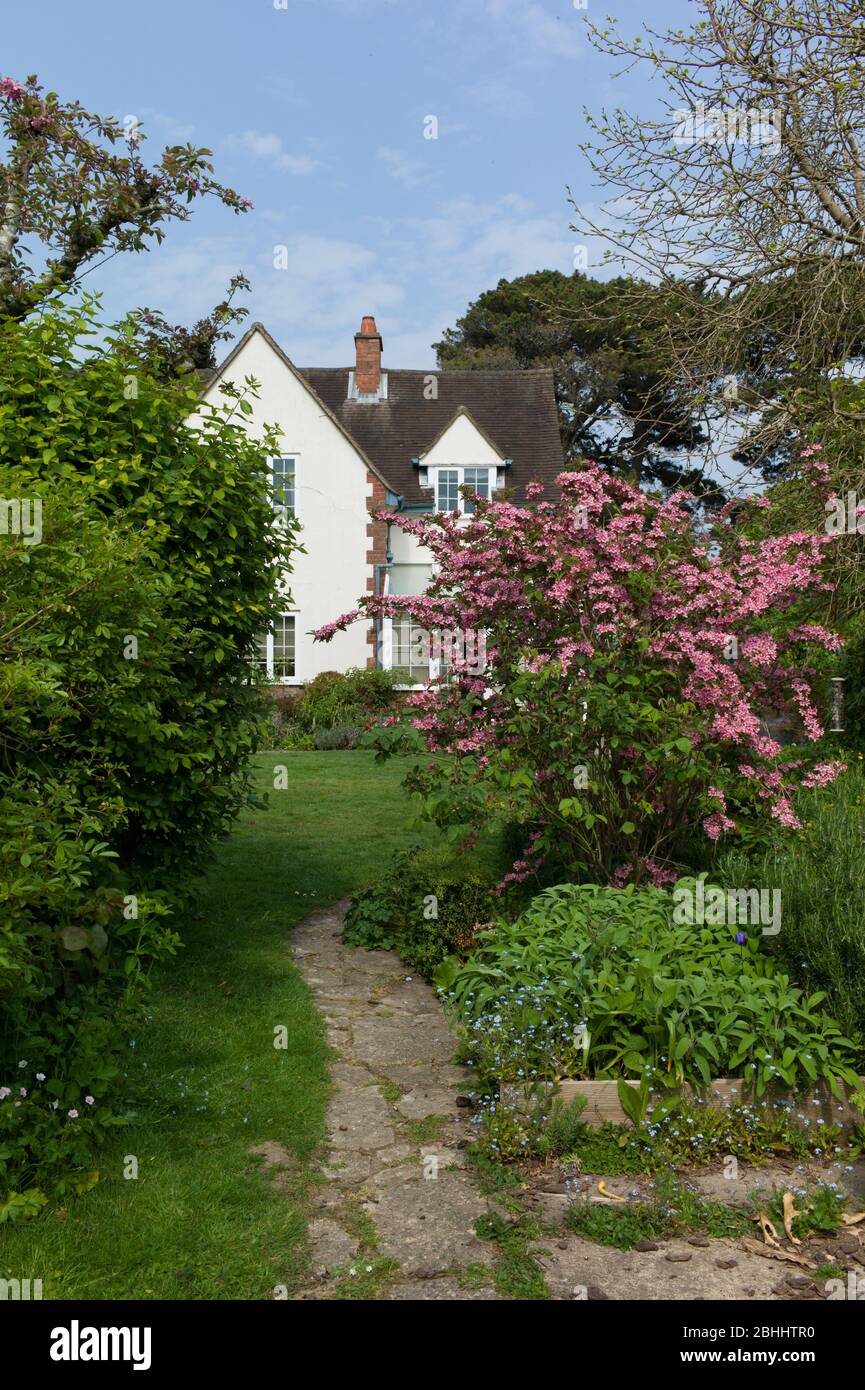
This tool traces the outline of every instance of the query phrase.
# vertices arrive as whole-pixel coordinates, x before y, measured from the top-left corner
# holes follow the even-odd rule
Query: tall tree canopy
[[[661,288],[680,311],[658,326],[657,353],[668,360],[664,380],[683,386],[707,422],[726,412],[742,431],[741,457],[774,477],[797,452],[805,421],[834,414],[833,373],[865,353],[865,107],[862,76],[865,59],[865,0],[700,0],[694,27],[627,38],[614,27],[588,24],[596,48],[620,61],[623,70],[642,65],[664,94],[653,113],[640,109],[585,114],[591,135],[582,147],[607,196],[601,216],[578,208],[575,230],[607,239],[615,262],[649,281],[631,280],[631,315],[639,322]]]
[[[567,275],[555,270],[544,270],[509,281],[502,279],[494,289],[484,292],[435,346],[442,369],[551,366],[554,376],[565,459],[590,456],[611,472],[663,486],[702,486],[687,457],[702,441],[701,431],[674,385],[664,381],[655,348],[658,321],[674,311],[665,296],[647,294],[639,321],[629,312],[633,288],[626,278],[601,283],[579,272]]]

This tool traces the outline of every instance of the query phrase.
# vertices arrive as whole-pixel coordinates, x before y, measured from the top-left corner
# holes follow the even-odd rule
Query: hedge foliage
[[[253,441],[246,429],[252,383],[212,408],[200,405],[197,376],[168,384],[151,373],[125,327],[96,342],[95,305],[56,307],[24,323],[0,322],[0,503],[6,533],[0,532],[0,1114],[0,1220],[6,1191],[49,1174],[60,1187],[76,1182],[102,1129],[115,1120],[110,1101],[120,1073],[115,1044],[149,966],[179,945],[168,917],[208,852],[252,794],[247,765],[257,743],[264,709],[247,664],[255,640],[281,605],[275,589],[280,562],[287,565],[294,534],[277,521],[269,500],[268,464],[275,440]],[[23,510],[32,534],[15,521]]]

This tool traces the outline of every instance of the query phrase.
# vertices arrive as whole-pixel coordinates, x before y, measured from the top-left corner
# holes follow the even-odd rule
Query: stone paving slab
[[[553,1299],[573,1301],[597,1298],[638,1301],[771,1299],[783,1272],[779,1263],[731,1249],[720,1241],[711,1241],[707,1249],[695,1248],[682,1238],[659,1242],[659,1250],[643,1253],[623,1251],[569,1235],[564,1249],[550,1241],[546,1253],[536,1252]],[[718,1259],[726,1256],[737,1261],[731,1269],[718,1268]]]
[[[489,1264],[491,1249],[475,1235],[474,1222],[488,1211],[488,1203],[464,1168],[461,1145],[470,1139],[469,1113],[455,1099],[473,1085],[472,1071],[453,1064],[454,1043],[435,993],[424,981],[409,976],[395,953],[347,949],[339,943],[343,916],[338,908],[312,914],[294,931],[293,955],[328,1022],[328,1040],[339,1054],[331,1069],[334,1088],[328,1112],[330,1152],[323,1174],[328,1185],[313,1202],[322,1215],[311,1222],[309,1234],[316,1287],[300,1297],[329,1297],[354,1261],[393,1261],[400,1271],[383,1282],[381,1297],[398,1301],[493,1300],[498,1297],[490,1282],[476,1276],[461,1283],[454,1271],[470,1266]],[[365,1252],[352,1234],[350,1213],[359,1211],[367,1224]],[[427,1126],[426,1138],[412,1128]],[[376,1248],[370,1249],[370,1224]]]

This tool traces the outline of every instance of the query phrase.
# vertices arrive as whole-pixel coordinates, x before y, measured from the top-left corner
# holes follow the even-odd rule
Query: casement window
[[[410,616],[404,613],[392,619],[392,643],[390,663],[390,669],[396,673],[400,683],[408,685],[420,685],[430,679],[430,665],[428,647],[428,634],[423,626],[414,622]]]
[[[296,615],[286,614],[277,618],[273,630],[257,638],[255,663],[272,681],[279,683],[294,679],[296,674],[295,648],[296,632]]]
[[[490,474],[493,470],[487,467],[455,467],[436,469],[436,510],[448,512],[457,511],[470,516],[474,511],[474,503],[460,494],[460,487],[466,485],[483,498],[490,498]]]
[[[296,498],[295,494],[296,474],[296,458],[292,456],[282,456],[272,459],[272,497],[274,508],[284,515],[292,516],[296,515]]]

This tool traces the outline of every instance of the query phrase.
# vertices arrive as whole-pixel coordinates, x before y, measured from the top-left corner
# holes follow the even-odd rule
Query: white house
[[[262,637],[259,658],[276,684],[303,685],[322,671],[381,665],[398,671],[405,684],[425,680],[430,671],[418,667],[409,622],[382,624],[382,630],[358,623],[326,644],[314,643],[311,632],[354,607],[363,593],[422,594],[431,575],[431,554],[396,526],[370,518],[370,509],[410,513],[471,509],[458,490],[465,483],[484,497],[505,489],[520,502],[527,482],[537,477],[553,491],[553,480],[563,466],[552,371],[534,370],[424,372],[382,369],[382,341],[372,317],[365,317],[355,339],[355,365],[343,368],[297,368],[260,323],[253,324],[214,373],[205,378],[204,400],[218,401],[220,383],[254,377],[262,387],[247,426],[260,435],[266,423],[278,427],[281,453],[273,460],[274,500],[297,516],[305,553],[294,556],[294,572],[285,578],[286,609],[274,632]]]

